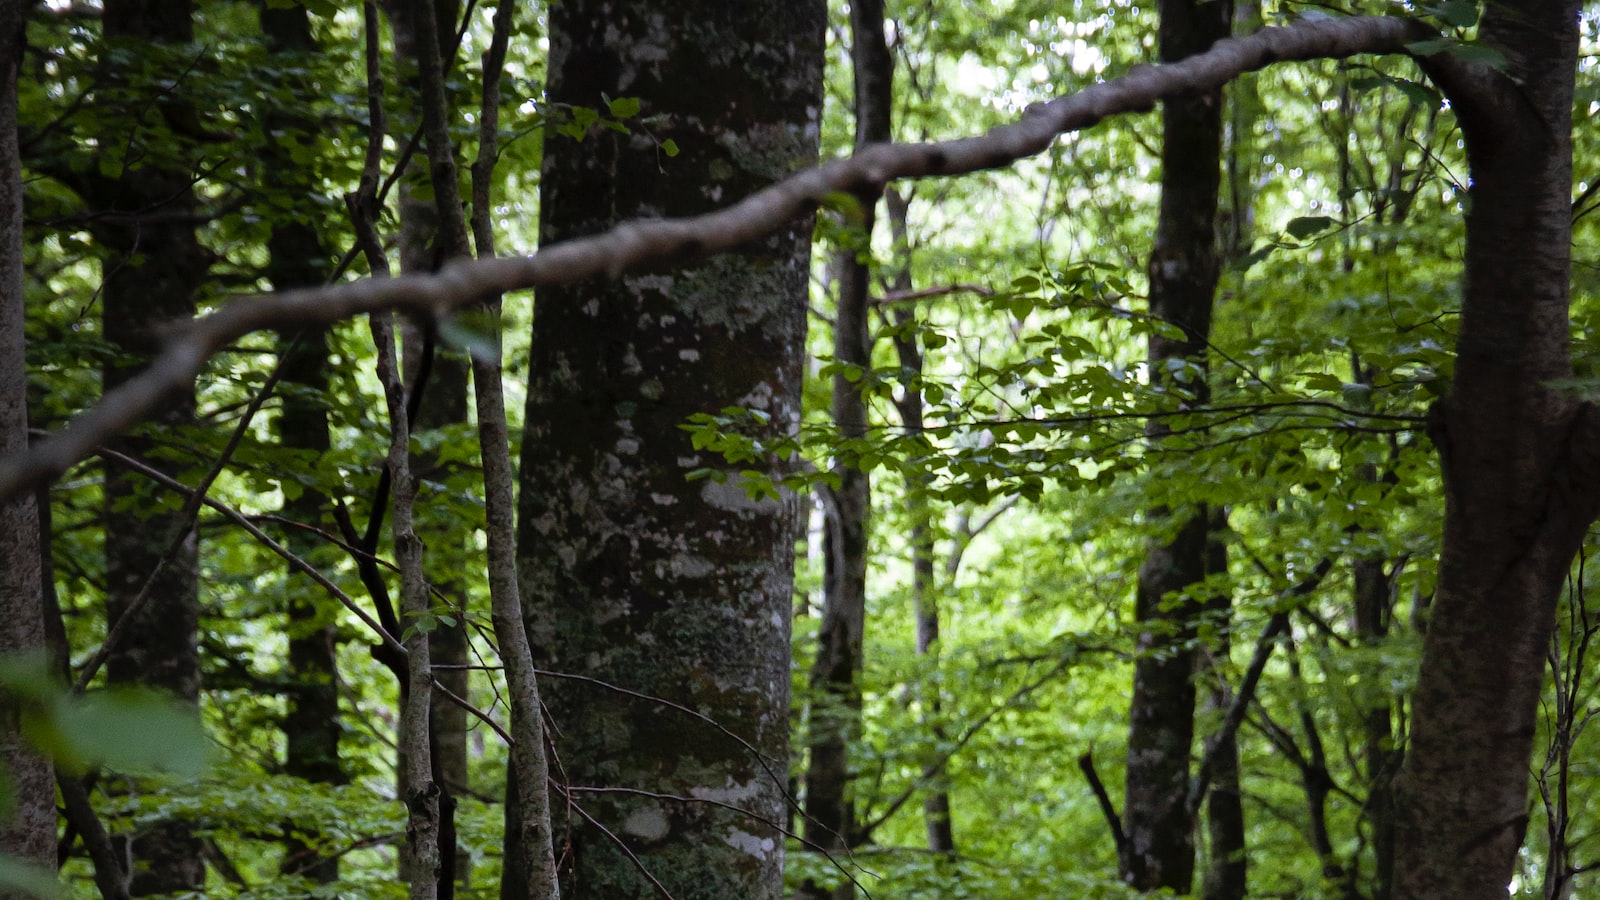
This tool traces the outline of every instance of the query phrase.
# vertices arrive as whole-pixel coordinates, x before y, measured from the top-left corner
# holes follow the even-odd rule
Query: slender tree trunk
[[[910,547],[912,555],[912,594],[917,656],[929,659],[932,671],[937,675],[941,624],[932,505],[924,482],[912,480],[906,484],[908,513],[911,520]],[[925,433],[925,399],[919,383],[924,371],[924,357],[914,332],[916,316],[912,309],[900,307],[893,310],[895,327],[893,340],[900,367],[907,377],[896,405],[908,438]],[[929,851],[953,856],[955,847],[948,786],[941,766],[938,778],[930,787],[923,803],[925,829]],[[907,292],[913,289],[907,220],[909,203],[900,193],[891,188],[886,193],[886,208],[898,260],[892,287],[895,292]],[[942,688],[935,676],[933,688],[925,691],[922,702],[929,711],[927,726],[937,746],[948,741],[942,721]]]
[[[289,670],[292,678],[284,699],[285,772],[313,783],[342,784],[346,780],[341,761],[336,612],[328,606],[322,588],[292,581],[287,613]],[[326,402],[329,362],[327,329],[281,334],[283,361],[281,412],[276,424],[281,446],[320,455],[331,448]],[[311,220],[276,221],[268,238],[269,262],[266,274],[276,290],[318,285],[327,278],[327,253]],[[280,9],[262,7],[258,15],[270,52],[286,63],[284,71],[316,51],[305,6]],[[320,853],[296,833],[302,827],[290,821],[280,871],[325,883],[339,879],[339,857]],[[263,183],[270,189],[315,196],[315,174],[278,152],[270,152],[262,158]],[[293,521],[322,525],[327,497],[308,489],[284,502],[283,514]],[[309,141],[314,126],[286,108],[269,111],[269,129],[297,141]],[[287,547],[302,558],[315,552],[320,542],[298,529],[289,529],[282,538]],[[309,98],[309,84],[283,84],[297,96]]]
[[[1362,814],[1371,830],[1374,868],[1373,900],[1388,900],[1392,893],[1394,865],[1394,800],[1392,786],[1395,770],[1396,752],[1392,727],[1392,707],[1386,702],[1363,711],[1363,763],[1369,792]],[[1392,580],[1382,557],[1364,556],[1355,561],[1353,569],[1353,594],[1357,635],[1363,646],[1379,645],[1387,637],[1392,611]]]
[[[506,823],[500,896],[505,900],[558,900],[559,885],[554,852],[546,738],[538,681],[523,618],[517,570],[514,524],[514,475],[503,392],[499,342],[501,299],[495,296],[484,304],[493,350],[474,353],[472,367],[484,475],[489,582],[494,632],[504,667],[512,738],[507,780]],[[478,155],[471,168],[472,198],[471,229],[479,258],[495,256],[492,185],[499,149],[500,79],[514,26],[515,2],[504,0],[496,7],[490,49],[484,59]]]
[[[1141,892],[1165,888],[1187,894],[1193,883],[1194,839],[1186,801],[1194,730],[1196,653],[1194,622],[1204,603],[1191,592],[1207,577],[1208,511],[1202,507],[1174,511],[1162,502],[1150,511],[1151,521],[1166,522],[1180,515],[1167,537],[1153,540],[1139,574],[1135,613],[1140,632],[1129,718],[1124,843],[1119,866],[1123,880]],[[1205,357],[1219,267],[1215,233],[1220,179],[1222,95],[1220,89],[1170,99],[1163,103],[1162,185],[1160,211],[1150,266],[1150,313],[1182,329],[1183,338],[1149,337],[1151,385],[1181,394],[1180,405],[1202,405],[1208,400]],[[1160,5],[1160,59],[1172,62],[1202,51],[1229,33],[1232,3],[1165,0]],[[1148,432],[1158,440],[1167,429],[1153,422]],[[1188,363],[1180,378],[1169,362]]]
[[[1571,375],[1568,329],[1572,186],[1571,106],[1578,46],[1577,3],[1524,1],[1488,6],[1478,40],[1505,55],[1504,72],[1440,64],[1430,71],[1444,87],[1466,137],[1471,176],[1467,220],[1466,273],[1454,384],[1430,414],[1430,433],[1440,454],[1446,499],[1443,546],[1412,711],[1410,745],[1397,795],[1395,894],[1404,898],[1504,898],[1527,824],[1528,774],[1546,655],[1559,592],[1600,500],[1600,466],[1595,457],[1600,421],[1594,407],[1551,385]]]
[[[1227,733],[1214,749],[1213,773],[1206,801],[1209,858],[1202,879],[1202,895],[1208,900],[1241,900],[1248,896],[1248,862],[1246,829],[1240,782],[1239,748],[1236,733]],[[1260,156],[1254,152],[1253,131],[1262,107],[1253,76],[1231,82],[1227,90],[1223,166],[1224,189],[1219,201],[1219,252],[1224,260],[1235,260],[1249,251],[1254,221],[1254,179]],[[1219,640],[1211,651],[1215,660],[1230,661],[1232,649],[1231,597],[1225,594],[1210,598],[1210,611]],[[1213,510],[1209,538],[1211,560],[1207,570],[1218,573],[1227,570],[1227,548],[1223,536],[1227,528],[1227,511]],[[1233,9],[1231,32],[1239,36],[1252,33],[1261,26],[1260,0],[1239,0]],[[1233,697],[1222,679],[1213,671],[1205,701],[1207,710],[1219,715],[1225,713]]]
[[[198,542],[190,523],[175,506],[159,506],[146,478],[107,461],[104,510],[108,620],[122,632],[105,665],[108,683],[157,687],[190,704],[198,703],[200,683],[197,641],[199,606],[197,578]],[[198,242],[191,217],[197,207],[189,170],[183,161],[159,155],[129,159],[117,178],[96,178],[87,199],[98,208],[124,211],[126,217],[100,219],[91,230],[105,253],[101,295],[103,336],[119,353],[104,369],[104,387],[113,388],[138,371],[158,350],[157,326],[169,321],[190,318],[210,261]],[[197,890],[205,884],[202,845],[188,824],[169,820],[129,837],[129,853],[134,862],[131,893],[135,896]],[[106,0],[101,20],[107,37],[171,44],[193,41],[189,0]],[[156,440],[136,433],[108,441],[109,447],[177,477],[185,467],[168,456],[151,454]],[[195,424],[193,392],[171,396],[147,423],[166,435]],[[161,99],[161,104],[182,104],[181,90]],[[181,539],[181,548],[170,560],[163,557]]]
[[[429,162],[432,147],[411,157],[409,177],[400,183],[400,260],[402,274],[435,271],[447,260],[471,255],[452,162],[449,174],[434,169]],[[389,0],[397,62],[422,114],[392,119],[394,140],[399,147],[409,146],[427,113],[429,88],[422,73],[428,65],[443,67],[442,56],[453,49],[459,3],[452,0]],[[412,427],[416,434],[468,423],[468,357],[457,349],[431,344],[416,323],[407,318],[400,326],[408,394],[423,392]],[[455,825],[456,794],[470,787],[467,750],[468,713],[441,692],[433,692],[429,719],[434,766],[433,777],[440,790],[441,836],[447,876],[462,887],[470,883],[471,855],[457,840]],[[418,478],[417,531],[426,549],[424,565],[430,586],[451,601],[464,604],[468,595],[461,569],[464,560],[477,555],[470,538],[464,547],[460,520],[428,485],[444,481],[449,474],[430,453],[417,453],[412,460],[413,474]],[[465,618],[457,615],[452,623],[442,622],[430,635],[430,656],[439,685],[462,698],[470,696],[470,656]],[[446,130],[449,105],[436,112]],[[430,191],[418,191],[412,178],[428,184]],[[445,130],[445,155],[454,154]],[[423,369],[428,371],[425,385],[421,381]]]
[[[827,556],[823,611],[816,657],[810,677],[813,702],[810,713],[809,757],[806,775],[806,838],[816,846],[844,850],[853,845],[855,822],[848,747],[859,733],[861,721],[860,681],[864,643],[868,524],[871,507],[869,474],[858,465],[855,449],[843,448],[836,456],[832,474],[838,479],[824,543]],[[837,261],[838,289],[834,336],[834,361],[849,369],[835,373],[832,380],[832,413],[843,442],[866,440],[868,411],[861,390],[862,373],[872,370],[869,314],[871,245],[878,195],[860,196],[859,238],[865,246],[842,250]],[[852,64],[855,91],[856,149],[890,139],[892,64],[883,36],[882,0],[858,0],[851,4]],[[830,893],[843,900],[854,896],[854,886],[847,882]],[[801,892],[804,897],[826,897],[829,893],[810,883]]]
[[[758,243],[692,267],[664,267],[537,292],[521,475],[518,554],[527,623],[537,657],[554,669],[596,680],[546,679],[543,684],[571,809],[564,893],[572,897],[661,897],[656,880],[675,896],[779,898],[787,743],[793,500],[745,492],[737,470],[773,466],[765,458],[730,466],[715,454],[696,450],[680,427],[688,416],[739,405],[762,413],[750,426],[758,439],[790,431],[798,421],[811,222],[801,220]],[[646,133],[592,128],[581,143],[548,129],[541,185],[541,243],[547,245],[643,214],[673,216],[705,212],[784,176],[815,157],[825,9],[820,0],[564,0],[550,8],[549,100],[607,112],[606,98],[639,98],[642,116],[662,116]],[[743,813],[696,801],[696,797],[732,803]],[[657,142],[671,139],[681,152],[670,158]],[[740,741],[689,713],[703,712]],[[662,697],[682,709],[613,688]],[[708,469],[730,478],[700,478]]]
[[[17,129],[17,90],[21,48],[22,10],[20,0],[0,0],[0,455],[26,451],[28,444],[28,422],[23,251],[23,191]],[[49,871],[54,869],[55,814],[53,772],[50,762],[23,739],[15,706],[0,700],[0,770],[6,775],[8,813],[0,825],[0,855]],[[0,505],[0,656],[41,654],[45,647],[41,570],[39,510],[34,493],[26,492]],[[10,891],[0,890],[0,897],[21,897]]]
[[[1248,866],[1245,822],[1241,794],[1239,751],[1236,733],[1227,733],[1210,751],[1213,755],[1211,784],[1206,799],[1206,821],[1209,845],[1209,861],[1202,878],[1202,896],[1208,900],[1241,900],[1248,896]],[[1210,652],[1214,661],[1230,660],[1232,647],[1231,596],[1220,592],[1206,599],[1208,614],[1218,637]],[[1207,573],[1227,571],[1227,546],[1224,538],[1227,528],[1227,513],[1214,508],[1208,530]],[[1232,697],[1217,674],[1212,673],[1205,701],[1208,710],[1221,718],[1229,707]],[[1216,669],[1215,663],[1202,661],[1203,669]]]

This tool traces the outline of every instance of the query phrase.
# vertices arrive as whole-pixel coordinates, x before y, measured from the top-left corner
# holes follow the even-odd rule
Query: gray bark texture
[[[1465,134],[1472,181],[1467,216],[1466,272],[1454,384],[1430,414],[1430,432],[1441,458],[1446,497],[1443,546],[1412,711],[1409,750],[1396,788],[1395,896],[1403,898],[1504,898],[1528,821],[1528,775],[1556,603],[1574,556],[1600,505],[1600,418],[1593,406],[1550,384],[1571,376],[1568,328],[1572,186],[1572,104],[1578,47],[1578,3],[1568,0],[1524,0],[1487,7],[1478,39],[1506,56],[1504,71],[1430,62],[1429,73],[1443,86]]]
[[[422,149],[408,164],[412,176],[424,176],[433,196],[419,197],[410,178],[400,182],[399,251],[402,274],[435,271],[447,260],[470,256],[449,131],[451,112],[443,86],[443,56],[453,50],[459,3],[451,0],[389,0],[397,63],[406,89],[412,93],[411,116],[391,119],[393,141],[405,147],[423,125]],[[434,453],[414,453],[411,464],[418,490],[415,527],[426,550],[422,561],[429,586],[448,602],[464,607],[468,599],[462,571],[478,554],[470,530],[463,530],[457,508],[433,486],[449,478],[448,464],[441,464]],[[408,403],[420,391],[413,434],[468,424],[468,360],[464,351],[428,344],[416,322],[407,318],[400,325]],[[441,842],[447,877],[464,886],[470,883],[472,855],[457,841],[455,825],[456,793],[470,789],[467,746],[468,712],[441,692],[433,692],[429,719],[434,782],[440,790]],[[442,623],[429,635],[430,657],[438,683],[461,699],[470,697],[470,651],[465,616],[458,614],[453,625]],[[422,358],[432,352],[431,365]]]
[[[515,540],[515,483],[502,381],[500,330],[501,297],[494,295],[482,310],[491,327],[493,350],[473,353],[472,368],[484,478],[489,585],[494,633],[505,674],[506,697],[513,743],[509,756],[506,806],[507,812],[500,896],[505,900],[557,900],[559,884],[554,853],[548,756],[539,686],[522,613]],[[513,29],[516,3],[504,0],[496,8],[490,51],[484,57],[478,155],[471,168],[472,200],[471,230],[479,257],[495,256],[492,187],[498,151],[500,80]]]
[[[536,302],[518,527],[521,591],[535,657],[551,669],[598,680],[545,679],[543,694],[553,720],[559,780],[577,806],[564,822],[571,860],[561,885],[567,897],[659,897],[658,883],[678,898],[781,897],[787,744],[793,499],[751,498],[739,483],[738,469],[768,469],[777,461],[764,458],[734,466],[693,446],[680,426],[690,414],[743,406],[769,417],[754,436],[771,437],[793,428],[798,419],[811,222],[802,219],[738,251],[689,267],[642,268],[617,278],[539,290]],[[816,158],[825,6],[818,0],[729,3],[719,0],[566,0],[550,8],[549,100],[605,110],[604,95],[639,98],[642,115],[665,117],[626,136],[595,126],[581,142],[548,131],[542,181],[541,242],[546,246],[636,217],[704,213],[773,183]],[[703,467],[729,472],[729,481],[687,479]],[[650,694],[688,709],[620,693],[615,688]],[[671,139],[682,152],[669,158],[657,142]],[[741,741],[690,713],[705,714]]]
[[[1124,810],[1125,836],[1118,864],[1122,880],[1142,892],[1166,888],[1187,894],[1194,876],[1194,835],[1187,800],[1194,732],[1196,651],[1195,623],[1207,605],[1194,589],[1208,574],[1208,511],[1202,507],[1175,512],[1161,501],[1149,514],[1156,523],[1182,516],[1167,538],[1152,541],[1139,571],[1135,615],[1139,636],[1130,709]],[[1205,358],[1219,268],[1216,227],[1222,156],[1221,87],[1170,97],[1163,104],[1162,182],[1158,223],[1149,268],[1151,315],[1183,330],[1181,339],[1151,334],[1149,352],[1152,385],[1185,395],[1180,405],[1201,405],[1208,400]],[[1165,63],[1203,52],[1230,32],[1232,3],[1164,0],[1160,3],[1159,54]],[[1186,379],[1177,378],[1166,364],[1174,359],[1190,364]],[[1155,422],[1147,431],[1158,441],[1167,429]]]
[[[17,81],[20,64],[22,15],[20,0],[0,0],[0,453],[23,451],[28,446],[27,375],[25,365],[25,302],[23,268],[23,192],[17,130]],[[49,761],[30,747],[22,737],[17,706],[5,698],[0,698],[0,768],[7,780],[10,811],[0,823],[0,854],[51,871],[54,867],[55,812],[53,770]],[[39,513],[35,495],[27,492],[0,505],[0,656],[43,653],[45,647]],[[0,897],[14,896],[10,891],[0,890]]]

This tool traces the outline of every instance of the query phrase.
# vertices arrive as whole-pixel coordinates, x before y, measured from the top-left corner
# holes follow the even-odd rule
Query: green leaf
[[[675,141],[670,138],[660,143],[661,151],[669,158],[675,157],[679,154],[680,150]]]
[[[1460,60],[1484,65],[1497,70],[1504,70],[1508,62],[1503,54],[1493,48],[1481,44],[1471,43],[1457,45],[1449,49],[1450,54]]]
[[[0,856],[0,886],[18,889],[47,900],[62,896],[60,884],[54,873],[27,864],[18,860],[5,856]]]
[[[1469,28],[1476,24],[1479,17],[1477,3],[1473,0],[1447,0],[1443,3],[1435,6],[1424,7],[1424,10],[1449,25],[1456,28]]]
[[[188,779],[197,778],[207,763],[209,743],[196,711],[152,690],[131,688],[95,692],[81,696],[62,694],[54,703],[30,716],[23,728],[39,748],[51,754],[57,763],[78,771],[97,765],[130,775],[169,773]]]
[[[1455,47],[1460,46],[1460,42],[1450,38],[1438,38],[1428,40],[1413,42],[1405,45],[1405,49],[1410,53],[1421,56],[1426,56],[1448,51]]]
[[[1390,83],[1405,96],[1411,105],[1424,109],[1434,109],[1440,105],[1440,98],[1436,91],[1424,85],[1409,81],[1391,78]]]
[[[1183,341],[1187,339],[1187,335],[1182,327],[1168,321],[1157,319],[1151,319],[1149,324],[1151,333],[1167,340],[1176,341]]]
[[[610,113],[613,117],[621,119],[628,118],[638,115],[640,110],[640,101],[636,98],[624,97],[610,100],[608,105]]]
[[[1303,240],[1334,226],[1333,218],[1322,216],[1296,217],[1289,221],[1285,228],[1286,232],[1292,237]]]

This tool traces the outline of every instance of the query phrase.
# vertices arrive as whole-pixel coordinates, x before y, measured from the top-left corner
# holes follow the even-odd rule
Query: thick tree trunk
[[[174,505],[161,506],[146,478],[107,461],[104,512],[108,619],[121,633],[106,661],[110,684],[135,684],[162,689],[191,704],[198,702],[200,683],[197,641],[199,606],[197,579],[198,542],[190,523]],[[104,388],[116,387],[140,369],[158,349],[157,326],[192,316],[197,293],[210,263],[196,236],[192,215],[197,207],[189,170],[182,161],[155,154],[142,160],[132,157],[117,179],[97,179],[87,199],[99,209],[122,211],[125,217],[99,219],[91,230],[105,254],[101,295],[103,335],[119,354],[104,370]],[[200,841],[185,822],[158,823],[128,840],[134,865],[131,892],[134,896],[196,890],[205,884]],[[106,0],[102,20],[106,36],[166,44],[192,41],[189,0]],[[149,436],[129,435],[107,442],[111,447],[176,477],[186,466],[165,455],[152,455],[158,443]],[[195,424],[193,392],[170,396],[148,423],[166,435]],[[169,547],[181,544],[181,550],[163,563]],[[160,103],[182,103],[167,95]]]
[[[23,269],[23,191],[17,129],[17,80],[20,66],[22,15],[20,0],[0,0],[0,455],[25,451],[28,445],[27,373],[25,366],[25,303]],[[23,739],[15,707],[0,702],[0,769],[6,776],[8,813],[0,823],[0,855],[49,871],[54,868],[55,814],[53,772],[49,761]],[[43,653],[45,646],[41,570],[39,509],[30,491],[0,505],[0,657]],[[0,897],[21,896],[1,889]]]
[[[1187,798],[1194,727],[1196,654],[1193,623],[1205,604],[1192,591],[1208,575],[1208,511],[1202,507],[1175,512],[1160,502],[1149,514],[1158,523],[1182,516],[1167,538],[1153,540],[1139,574],[1135,614],[1140,633],[1130,708],[1124,820],[1125,834],[1119,866],[1122,880],[1140,891],[1168,889],[1187,894],[1193,883],[1194,839]],[[1148,341],[1151,385],[1183,394],[1180,406],[1207,402],[1205,357],[1219,267],[1215,233],[1220,180],[1222,93],[1218,89],[1171,98],[1163,103],[1162,189],[1158,223],[1150,265],[1150,315],[1184,330],[1181,340],[1153,334]],[[1160,4],[1159,53],[1164,63],[1202,52],[1229,33],[1232,3],[1165,0]],[[1180,378],[1168,364],[1173,360],[1187,363]],[[1154,422],[1148,431],[1159,440],[1166,428]]]
[[[1464,295],[1453,389],[1432,411],[1430,432],[1441,457],[1446,496],[1443,548],[1413,708],[1410,747],[1397,793],[1396,896],[1408,898],[1504,898],[1527,823],[1528,771],[1555,603],[1600,498],[1600,468],[1595,457],[1600,414],[1550,383],[1570,376],[1568,316],[1572,187],[1571,108],[1578,43],[1576,2],[1525,0],[1486,8],[1478,39],[1506,56],[1505,72],[1441,69],[1436,73],[1465,132],[1471,175]]]
[[[730,467],[718,455],[697,451],[679,427],[688,416],[736,405],[759,411],[756,436],[776,436],[798,422],[811,224],[802,220],[741,251],[686,269],[671,266],[537,293],[518,517],[522,591],[536,659],[597,681],[547,679],[543,686],[572,802],[567,896],[659,897],[654,878],[677,896],[773,898],[781,896],[789,673],[788,621],[792,581],[792,501],[747,494],[737,470],[772,466],[766,458]],[[642,115],[664,118],[627,136],[593,127],[581,143],[548,130],[542,179],[541,242],[547,245],[640,215],[681,215],[707,211],[781,178],[816,155],[825,8],[819,0],[767,0],[734,4],[718,0],[564,0],[550,8],[549,100],[606,111],[605,96],[639,98]],[[614,687],[661,697],[688,710],[617,692]],[[704,712],[746,745],[689,713]],[[669,158],[657,142],[670,139],[682,152]],[[690,480],[706,468],[732,477]],[[739,814],[695,798],[731,803]]]

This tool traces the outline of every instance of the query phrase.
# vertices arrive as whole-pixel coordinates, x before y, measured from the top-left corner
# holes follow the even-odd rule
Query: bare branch
[[[105,394],[101,401],[37,448],[0,458],[0,502],[60,473],[90,454],[106,438],[127,428],[172,392],[187,388],[213,354],[245,334],[264,329],[329,324],[361,314],[398,308],[425,317],[445,315],[489,295],[604,276],[613,277],[639,265],[726,251],[764,236],[841,193],[874,195],[891,180],[959,175],[999,168],[1045,151],[1059,135],[1092,126],[1115,114],[1147,110],[1166,96],[1215,87],[1276,62],[1404,51],[1405,44],[1434,35],[1424,24],[1399,17],[1354,17],[1345,19],[1304,21],[1217,43],[1212,50],[1172,64],[1136,68],[1123,77],[1029,108],[1022,120],[979,136],[942,142],[873,145],[856,155],[798,173],[727,208],[691,218],[629,221],[603,233],[557,244],[529,257],[452,262],[437,274],[372,280],[235,299],[205,318],[172,326],[165,350],[145,371]]]

